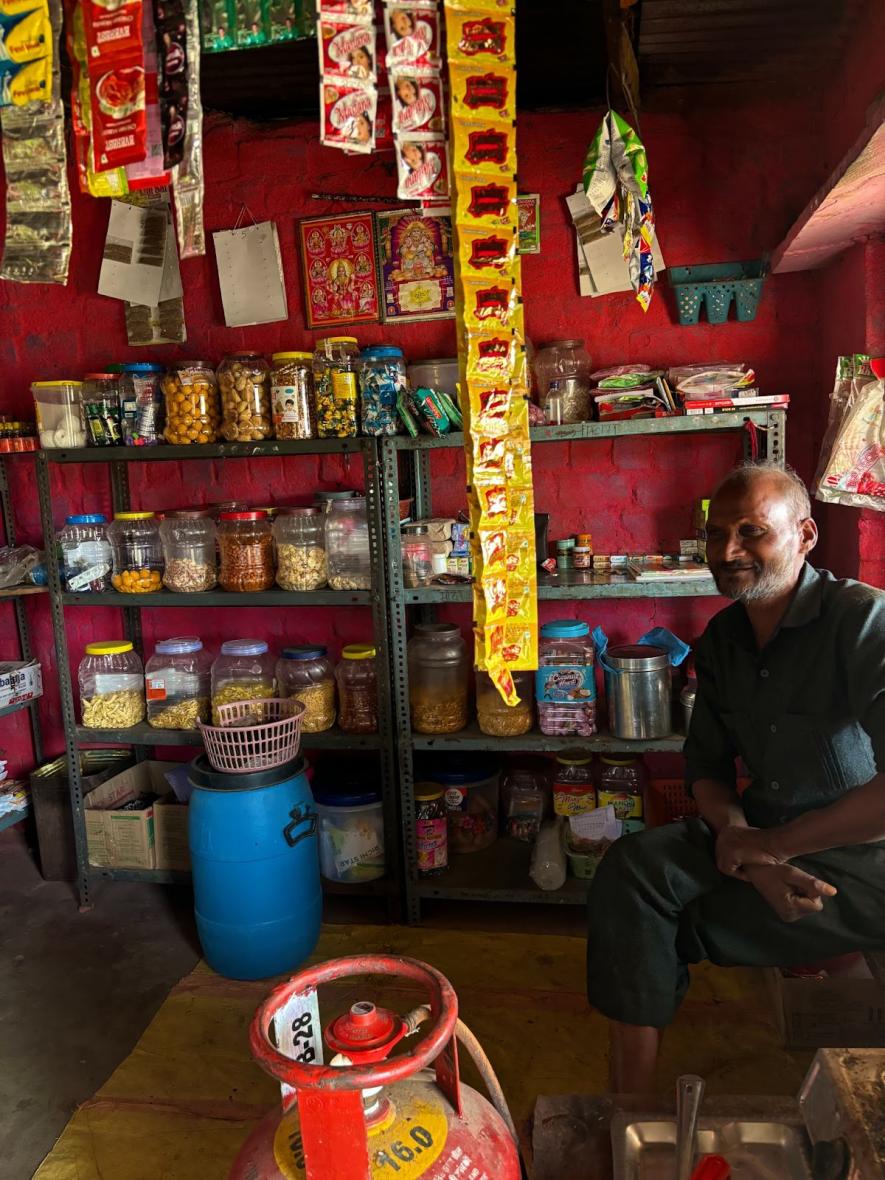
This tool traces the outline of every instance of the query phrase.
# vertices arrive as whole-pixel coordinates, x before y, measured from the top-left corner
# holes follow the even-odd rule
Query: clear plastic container
[[[113,522],[109,525],[108,534],[113,549],[113,564],[112,585],[120,593],[137,593],[154,592],[161,589],[163,570],[164,566],[159,526],[154,513],[145,511],[129,511],[115,514]]]
[[[341,652],[341,661],[336,669],[339,703],[339,727],[343,732],[359,734],[378,732],[378,701],[377,676],[375,663],[376,649],[371,645],[354,644],[346,646]]]
[[[409,384],[412,389],[427,387],[439,392],[445,392],[458,406],[459,363],[457,357],[430,359],[410,364],[407,371]]]
[[[452,758],[442,769],[434,768],[427,777],[443,788],[447,812],[449,852],[457,854],[479,852],[491,846],[497,839],[500,772],[494,760],[480,756],[473,759]]]
[[[380,791],[371,787],[345,783],[340,791],[317,787],[313,792],[319,821],[319,845],[320,873],[328,880],[345,884],[359,884],[382,878],[385,872],[384,820]]]
[[[217,370],[217,379],[221,402],[222,415],[221,434],[226,441],[261,441],[273,436],[270,382],[270,367],[264,357],[255,352],[242,352],[226,356]]]
[[[550,735],[568,735],[591,736],[596,733],[596,707],[595,652],[587,624],[576,620],[562,620],[543,624],[540,634],[538,670],[535,675],[535,693],[541,732]]]
[[[196,730],[198,720],[208,724],[210,717],[211,673],[212,660],[198,637],[180,637],[156,642],[155,649],[145,667],[145,691],[148,723],[155,728],[181,730]]]
[[[501,795],[502,832],[510,837],[526,842],[531,842],[536,838],[550,809],[551,781],[552,774],[550,760],[541,757],[528,755],[518,755],[518,760],[507,766],[502,774]]]
[[[270,589],[274,585],[273,534],[271,524],[266,515],[260,512],[235,512],[220,514],[218,529],[218,542],[220,558],[219,583],[224,590],[232,592],[252,592]]]
[[[566,751],[557,756],[553,787],[553,807],[555,814],[562,816],[582,815],[596,808],[596,793],[593,781],[593,769],[591,756],[580,751]]]
[[[130,728],[145,719],[144,668],[130,641],[114,640],[87,644],[78,671],[82,724],[87,728],[116,730]]]
[[[281,508],[273,521],[273,532],[276,562],[276,584],[287,591],[307,591],[324,587],[328,580],[328,567],[325,546],[325,515],[322,509],[315,507]]]
[[[378,345],[363,349],[359,371],[359,379],[362,434],[372,436],[382,436],[395,435],[400,427],[396,400],[407,391],[406,365],[402,350],[394,346]]]
[[[535,360],[535,372],[537,380],[539,405],[550,422],[547,404],[548,396],[558,393],[559,401],[558,422],[573,423],[590,420],[592,416],[592,383],[590,377],[592,366],[591,359],[580,339],[555,340],[540,349]]]
[[[279,439],[304,439],[316,436],[316,427],[313,372],[313,354],[308,352],[279,352],[272,355],[271,388],[272,416],[275,436]]]
[[[213,443],[218,440],[221,419],[219,397],[215,374],[208,362],[201,360],[176,362],[163,376],[162,382],[165,404],[165,440],[172,445],[187,445]]]
[[[457,732],[468,724],[469,671],[466,645],[457,625],[444,623],[418,623],[407,645],[411,723],[413,730],[419,733],[440,734]]]
[[[36,422],[41,445],[44,449],[85,447],[87,436],[82,399],[82,383],[78,381],[61,380],[33,382],[30,389],[34,398]]]
[[[600,767],[598,797],[599,808],[613,804],[617,818],[625,821],[640,820],[644,818],[644,798],[647,780],[644,762],[641,757],[626,755],[613,755],[600,758]]]
[[[533,724],[533,674],[529,672],[516,672],[512,674],[517,693],[520,699],[518,704],[511,706],[506,704],[491,679],[486,672],[476,671],[476,697],[477,719],[480,731],[491,736],[518,736],[530,731]]]
[[[113,564],[112,549],[108,536],[107,518],[101,514],[80,514],[67,517],[65,525],[59,532],[57,537],[61,566],[61,577],[64,590],[71,592],[100,592],[110,589]]]
[[[331,501],[325,519],[325,546],[328,564],[328,584],[333,590],[371,590],[371,558],[366,501],[364,497],[335,499]]]
[[[301,721],[301,730],[305,733],[322,732],[333,727],[336,720],[335,670],[324,646],[303,645],[284,648],[276,665],[276,677],[279,695],[285,698],[296,698],[306,706]]]
[[[218,706],[234,702],[272,698],[276,692],[274,660],[269,653],[267,642],[258,640],[241,639],[225,641],[222,645],[220,653],[211,666],[211,699],[213,724],[219,725]]]
[[[122,409],[122,424],[124,445],[141,446],[157,445],[163,441],[163,394],[161,386],[163,366],[146,362],[136,362],[120,365],[120,386]]]
[[[314,494],[314,505],[321,508],[324,513],[328,513],[333,503],[344,500],[357,498],[362,494],[355,490],[338,490],[334,491],[319,491]]]
[[[409,530],[403,532],[401,544],[403,571],[403,580],[405,587],[410,588],[430,585],[433,575],[433,553],[428,534],[428,527],[424,525],[412,525]]]
[[[198,592],[212,590],[217,585],[217,532],[215,524],[208,510],[174,510],[165,514],[160,530],[164,561],[163,583],[169,590],[180,593]]]
[[[356,437],[359,430],[357,371],[359,360],[358,341],[352,337],[330,337],[317,341],[313,362],[315,393],[315,410],[318,437]]]
[[[418,878],[429,878],[441,875],[448,866],[448,846],[447,813],[442,786],[433,783],[417,782],[414,787],[417,860]]]
[[[108,447],[123,445],[122,424],[122,407],[118,374],[101,372],[85,374],[82,390],[82,398],[89,445],[93,446]]]

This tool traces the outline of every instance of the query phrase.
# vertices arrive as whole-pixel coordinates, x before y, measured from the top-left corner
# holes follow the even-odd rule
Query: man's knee
[[[669,877],[675,867],[685,865],[689,854],[695,857],[699,841],[709,839],[695,821],[684,821],[623,836],[614,842],[606,852],[600,864],[592,887],[594,892],[598,890],[622,895],[625,890],[644,888],[658,893],[667,889]]]

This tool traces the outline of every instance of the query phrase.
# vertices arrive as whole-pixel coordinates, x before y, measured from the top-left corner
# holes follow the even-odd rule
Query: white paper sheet
[[[130,302],[152,306],[158,304],[164,274],[169,223],[165,208],[144,208],[111,199],[109,220],[98,285],[98,294]]]
[[[232,327],[274,322],[288,319],[287,302],[277,228],[274,222],[268,221],[238,229],[213,233],[216,261],[226,324]]]
[[[612,841],[620,837],[623,831],[623,822],[617,818],[614,806],[610,804],[583,814],[569,817],[570,829],[575,836],[585,840],[607,840]]]

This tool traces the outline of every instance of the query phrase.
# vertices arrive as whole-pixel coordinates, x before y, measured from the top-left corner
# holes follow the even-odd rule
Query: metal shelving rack
[[[131,744],[137,761],[148,758],[151,747],[202,746],[196,731],[159,731],[146,724],[123,730],[95,730],[81,726],[76,715],[65,620],[65,609],[114,605],[123,611],[125,634],[143,657],[141,610],[176,606],[196,609],[263,605],[282,609],[303,606],[370,607],[377,650],[379,733],[372,735],[349,735],[335,728],[323,733],[306,735],[305,749],[376,750],[380,759],[388,872],[381,881],[349,886],[328,885],[327,892],[386,896],[391,914],[397,911],[400,896],[399,831],[397,815],[396,762],[392,720],[382,495],[377,444],[373,438],[346,438],[134,448],[96,448],[44,450],[37,455],[37,481],[49,576],[49,588],[74,826],[81,909],[91,906],[91,883],[100,879],[170,883],[188,880],[190,875],[145,869],[104,869],[89,864],[78,750],[83,747],[111,744]],[[307,455],[322,453],[357,455],[364,467],[372,569],[372,590],[355,592],[325,589],[306,592],[267,591],[252,593],[209,592],[182,594],[165,591],[128,596],[113,591],[102,593],[67,593],[62,590],[51,501],[50,471],[57,464],[103,463],[109,467],[113,513],[130,509],[129,463],[152,463],[168,461],[230,460]]]
[[[389,640],[399,761],[406,915],[410,922],[420,921],[422,900],[433,898],[553,904],[584,904],[587,883],[569,878],[562,890],[550,893],[536,889],[529,877],[530,845],[500,839],[482,855],[456,857],[442,876],[425,880],[418,879],[413,794],[415,752],[484,750],[553,751],[576,746],[603,753],[631,748],[638,752],[681,752],[683,738],[679,734],[653,741],[627,743],[602,732],[589,740],[545,735],[536,730],[519,738],[491,738],[481,733],[475,723],[458,733],[444,736],[413,735],[410,724],[407,656],[408,608],[416,605],[423,617],[430,616],[438,604],[473,601],[469,585],[406,589],[403,584],[399,515],[399,454],[409,457],[415,520],[433,516],[429,453],[438,448],[464,448],[463,434],[448,434],[439,438],[394,436],[380,441],[382,481],[385,492]],[[786,412],[755,410],[750,412],[539,427],[531,430],[532,444],[609,438],[719,432],[743,432],[745,456],[750,454],[749,422],[765,433],[767,458],[784,464]],[[538,597],[542,600],[707,596],[717,594],[713,581],[645,585],[579,573],[566,576],[539,577]]]

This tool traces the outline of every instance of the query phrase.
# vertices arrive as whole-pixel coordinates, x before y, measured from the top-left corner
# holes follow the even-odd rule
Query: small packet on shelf
[[[512,12],[479,16],[474,12],[448,11],[446,24],[448,55],[451,65],[513,66],[515,61],[515,21]]]
[[[439,70],[441,63],[440,13],[435,7],[423,7],[412,4],[386,3],[384,12],[387,47],[386,64],[391,73],[409,69],[429,68]]]
[[[374,83],[377,81],[376,34],[373,24],[360,23],[343,18],[335,18],[322,15],[318,21],[317,33],[320,50],[321,70],[324,79],[332,76]]]
[[[452,63],[449,70],[452,114],[454,119],[502,121],[511,125],[516,119],[516,99],[515,72],[507,68],[484,68],[478,65],[468,65]]]
[[[466,276],[472,275],[478,277],[496,274],[506,275],[509,280],[514,263],[518,265],[517,247],[518,237],[515,227],[504,227],[493,230],[481,229],[476,230],[463,228],[458,235],[458,243],[462,272]]]
[[[455,174],[480,175],[513,179],[516,171],[516,125],[503,123],[495,124],[467,122],[457,118],[453,122],[452,149],[452,167]]]
[[[426,70],[403,72],[398,71],[390,73],[390,86],[393,107],[392,130],[401,136],[415,132],[443,132],[445,128],[445,108],[441,80],[438,74]]]
[[[373,86],[358,82],[334,79],[327,79],[320,84],[320,99],[322,119],[321,142],[326,146],[346,149],[354,153],[369,153],[374,149],[377,105],[377,92]]]
[[[416,133],[406,138],[399,139],[396,144],[396,151],[399,180],[397,195],[402,200],[421,200],[445,197],[449,192],[449,171],[446,139],[443,135],[423,133]]]
[[[410,393],[410,404],[423,430],[435,437],[439,437],[451,430],[452,424],[439,393],[427,387],[420,387]]]

